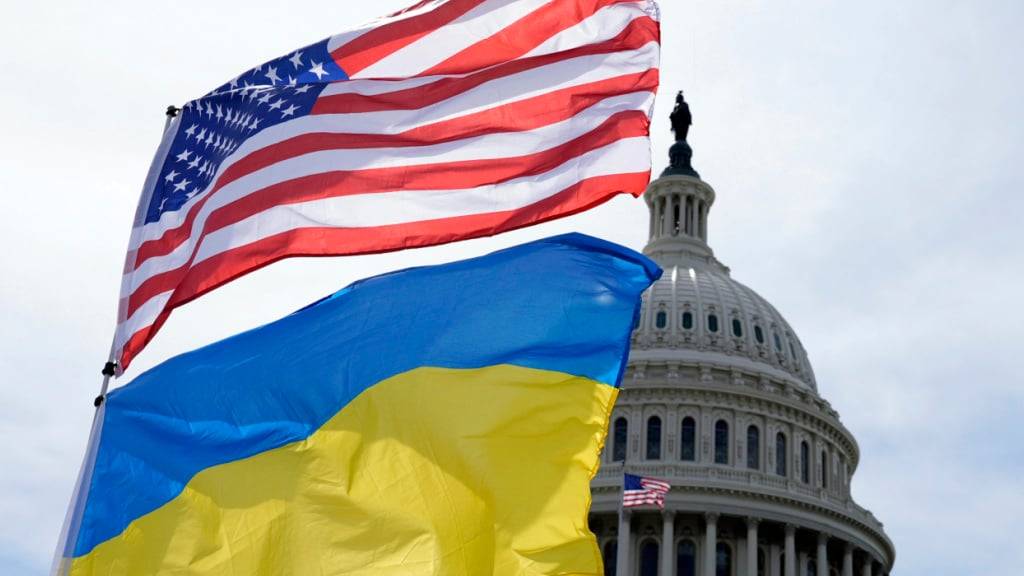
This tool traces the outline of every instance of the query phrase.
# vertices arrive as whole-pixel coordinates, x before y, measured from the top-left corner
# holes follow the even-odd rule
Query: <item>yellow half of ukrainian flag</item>
[[[364,280],[274,323],[169,360],[108,395],[93,458],[89,459],[56,571],[73,574],[372,574],[376,575],[599,574],[601,559],[587,524],[590,480],[596,470],[641,294],[661,272],[650,260],[626,248],[574,233],[527,244],[472,260],[398,272]]]

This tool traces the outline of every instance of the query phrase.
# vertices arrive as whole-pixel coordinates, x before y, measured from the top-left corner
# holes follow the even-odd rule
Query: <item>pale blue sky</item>
[[[817,374],[819,387],[860,442],[863,457],[853,485],[855,497],[879,516],[897,546],[897,575],[1017,575],[1024,560],[1017,533],[1024,508],[1022,345],[1024,276],[1024,169],[1024,83],[1020,82],[1024,5],[1018,1],[831,2],[727,0],[684,2],[663,2],[663,83],[654,130],[655,164],[663,168],[671,136],[666,123],[674,89],[685,88],[696,118],[691,135],[697,169],[719,194],[710,221],[710,243],[735,276],[774,302],[802,337]],[[0,442],[4,452],[0,480],[0,564],[6,574],[36,574],[47,569],[80,458],[112,329],[120,267],[139,188],[160,134],[165,106],[198,96],[249,67],[408,2],[382,0],[372,3],[332,2],[20,3],[0,21],[3,133],[0,143],[0,184],[6,208],[0,212]],[[577,229],[640,249],[646,238],[646,209],[640,200],[621,198],[584,215],[491,239],[382,256],[282,261],[180,309],[132,369],[135,374],[173,354],[278,317],[359,277],[401,267],[456,259],[546,235]]]

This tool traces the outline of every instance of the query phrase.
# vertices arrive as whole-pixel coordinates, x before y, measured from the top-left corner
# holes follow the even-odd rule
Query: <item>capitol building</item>
[[[646,292],[599,471],[592,483],[591,526],[602,552],[606,574],[625,576],[886,576],[894,565],[895,549],[878,518],[854,502],[849,489],[861,455],[856,440],[826,399],[820,395],[808,355],[792,327],[768,301],[730,276],[730,269],[717,260],[708,243],[709,215],[716,193],[691,167],[689,146],[677,128],[677,141],[670,151],[672,163],[644,194],[650,211],[649,240],[643,252],[663,267],[664,275]],[[659,478],[672,484],[663,509],[653,506],[621,508],[623,473]]]

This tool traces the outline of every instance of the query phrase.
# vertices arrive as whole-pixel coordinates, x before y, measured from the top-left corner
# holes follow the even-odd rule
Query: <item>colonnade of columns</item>
[[[658,237],[687,235],[699,238],[706,241],[706,226],[708,207],[706,203],[695,194],[668,194],[654,199],[655,206],[650,212],[651,221],[650,226],[652,238]]]
[[[722,574],[717,554],[719,540],[721,515],[714,512],[703,513],[703,533],[692,541],[700,541],[702,552],[698,555],[700,564],[694,564],[694,576],[808,576],[812,567],[815,576],[830,576],[829,544],[835,538],[827,532],[816,531],[816,547],[806,547],[808,531],[793,524],[783,524],[781,547],[777,541],[769,546],[774,551],[767,556],[765,564],[759,566],[759,551],[763,537],[760,529],[767,521],[754,517],[741,518],[745,528],[745,544],[742,564],[732,561],[728,574]],[[631,512],[627,508],[619,513],[615,576],[647,576],[651,572],[639,573],[642,567],[638,559],[633,557],[633,540]],[[677,564],[676,531],[676,511],[662,511],[662,523],[660,553],[657,569],[657,576],[673,576],[685,573]],[[853,543],[845,542],[842,551],[842,558],[837,567],[841,576],[854,576],[855,563],[860,565],[859,576],[885,576],[883,565],[866,550],[859,550]],[[798,551],[797,541],[798,531],[802,533],[803,548]],[[772,533],[778,535],[778,528],[773,526]]]

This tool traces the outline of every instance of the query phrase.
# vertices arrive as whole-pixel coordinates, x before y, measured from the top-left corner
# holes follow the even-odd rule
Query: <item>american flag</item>
[[[653,504],[663,508],[665,496],[671,488],[670,484],[662,480],[649,477],[625,474],[623,488],[623,507],[630,507]]]
[[[408,9],[300,49],[244,73],[201,98],[188,102],[168,127],[148,175],[133,228],[123,276],[114,354],[122,371],[165,322],[172,309],[242,275],[285,257],[374,253],[490,235],[583,211],[619,193],[641,194],[650,176],[649,119],[658,82],[659,32],[657,4],[652,0],[424,0]]]

